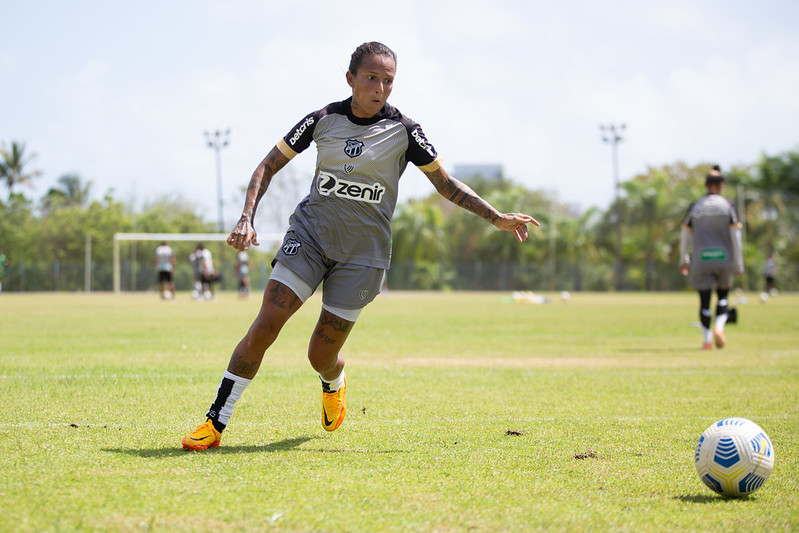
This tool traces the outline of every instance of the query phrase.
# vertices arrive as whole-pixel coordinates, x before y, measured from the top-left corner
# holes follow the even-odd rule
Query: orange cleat
[[[221,439],[221,433],[216,430],[211,419],[208,419],[206,423],[200,425],[190,434],[183,438],[182,443],[183,448],[194,451],[200,451],[219,446]]]
[[[347,411],[346,402],[346,376],[344,376],[344,385],[337,392],[328,393],[323,391],[322,396],[322,405],[323,409],[322,426],[325,430],[330,432],[334,431],[340,426],[344,419]]]
[[[713,333],[713,337],[716,348],[723,348],[726,344],[726,338],[722,331],[714,327]]]

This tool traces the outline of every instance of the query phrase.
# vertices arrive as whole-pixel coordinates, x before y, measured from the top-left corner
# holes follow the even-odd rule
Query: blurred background
[[[344,79],[351,52],[363,41],[382,40],[398,54],[397,78],[390,103],[421,124],[450,171],[503,211],[525,211],[543,223],[523,245],[435,195],[425,177],[411,165],[403,176],[394,224],[394,255],[387,283],[395,289],[528,290],[681,290],[687,285],[676,269],[680,222],[691,202],[704,193],[703,178],[710,166],[719,163],[727,179],[724,195],[735,204],[744,223],[747,273],[737,281],[743,289],[762,290],[765,260],[773,252],[780,290],[798,288],[799,246],[796,242],[799,190],[799,6],[792,2],[680,1],[651,5],[622,1],[598,6],[591,2],[463,1],[456,7],[420,2],[372,2],[347,8],[314,0],[301,8],[253,0],[230,2],[11,2],[1,3],[0,66],[0,247],[8,263],[3,268],[3,291],[112,290],[114,233],[227,233],[238,218],[250,174],[274,143],[308,112],[350,95]],[[307,150],[278,175],[261,204],[255,226],[262,235],[283,232],[293,207],[307,192],[314,174],[315,150]],[[155,290],[153,253],[159,242],[129,241],[119,246],[122,290]],[[235,289],[234,250],[209,242],[224,289]],[[171,242],[177,256],[177,289],[191,289],[190,242]],[[254,290],[266,283],[274,244],[252,252]]]

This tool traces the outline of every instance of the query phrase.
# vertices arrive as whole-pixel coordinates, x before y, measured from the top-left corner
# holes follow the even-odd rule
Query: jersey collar
[[[352,102],[352,97],[345,99],[342,103],[346,111],[348,119],[355,124],[365,126],[374,124],[386,118],[389,114],[390,106],[386,103],[381,110],[374,117],[364,118],[356,117],[352,112],[351,104]]]

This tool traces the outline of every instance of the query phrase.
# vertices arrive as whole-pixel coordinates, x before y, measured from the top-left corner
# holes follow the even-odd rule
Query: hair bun
[[[713,165],[712,168],[706,176],[705,181],[706,185],[713,183],[721,183],[725,181],[724,177],[720,170],[720,165]]]

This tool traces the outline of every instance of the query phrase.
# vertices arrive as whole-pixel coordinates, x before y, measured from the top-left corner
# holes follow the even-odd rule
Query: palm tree
[[[594,270],[600,253],[599,249],[596,243],[596,228],[601,221],[602,213],[598,207],[592,207],[581,214],[574,217],[566,217],[559,223],[557,231],[558,239],[563,250],[563,256],[567,265],[573,265],[574,270],[573,279],[573,290],[580,291],[585,289],[586,264],[593,266],[589,270]]]
[[[442,213],[436,204],[426,201],[411,201],[398,209],[392,221],[393,245],[392,253],[394,264],[403,266],[409,269],[403,284],[408,283],[418,289],[430,289],[446,287],[451,279],[451,274],[445,264],[447,253],[447,244]]]
[[[20,184],[30,184],[32,178],[41,175],[41,171],[36,170],[26,174],[25,167],[34,160],[37,154],[25,155],[25,144],[13,141],[10,147],[6,147],[4,142],[0,148],[0,179],[4,180],[10,192],[12,192],[14,186]]]
[[[670,249],[669,243],[679,232],[681,220],[680,216],[689,201],[686,196],[692,175],[700,175],[700,171],[710,167],[687,168],[682,162],[674,165],[667,165],[662,168],[650,168],[646,174],[641,174],[622,185],[626,192],[629,217],[627,222],[632,239],[635,243],[634,250],[643,252],[645,269],[645,289],[651,291],[655,289],[655,274],[656,264],[666,264]]]
[[[42,207],[45,212],[49,212],[55,209],[65,207],[85,207],[89,199],[89,193],[92,183],[90,180],[84,185],[81,180],[80,176],[76,174],[65,174],[58,179],[58,183],[62,186],[59,188],[50,188],[46,194],[42,199]]]
[[[794,204],[797,197],[794,191],[799,191],[799,158],[796,154],[785,154],[781,156],[770,157],[763,154],[757,168],[759,177],[756,182],[758,189],[758,200],[753,207],[759,211],[759,218],[765,221],[766,231],[766,250],[774,251],[777,245],[778,221],[790,218],[791,212],[796,213],[790,204]]]

